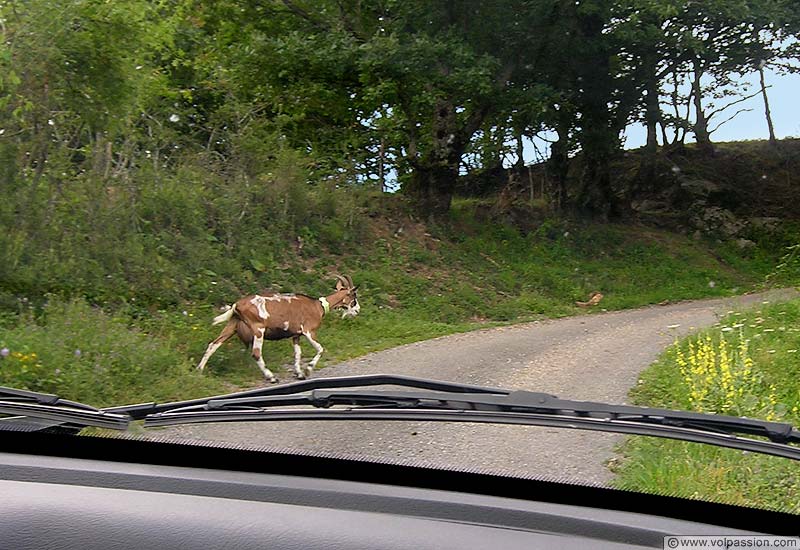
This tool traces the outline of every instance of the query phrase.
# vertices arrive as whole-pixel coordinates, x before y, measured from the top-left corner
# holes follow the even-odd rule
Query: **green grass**
[[[168,338],[155,338],[130,326],[130,318],[106,313],[79,300],[64,302],[53,300],[43,310],[38,320],[28,313],[20,315],[13,326],[7,326],[0,333],[0,348],[9,349],[8,355],[0,358],[0,385],[57,393],[62,396],[100,406],[151,400],[166,400],[185,395],[199,395],[218,389],[219,383],[192,371],[186,357]]]
[[[689,443],[651,438],[631,437],[621,447],[622,458],[611,467],[617,474],[614,484],[623,489],[663,493],[787,511],[800,514],[800,464],[790,460]],[[736,406],[748,408],[747,401],[766,400],[773,389],[777,403],[771,409],[780,421],[800,425],[800,299],[783,304],[763,304],[760,308],[735,312],[720,320],[722,325],[701,333],[711,335],[712,339],[729,338],[739,330],[749,342],[749,353],[753,360],[753,370],[758,380],[750,397],[745,396]],[[685,409],[690,408],[687,389],[676,361],[676,351],[674,346],[641,375],[639,383],[631,392],[632,402],[641,405]],[[722,332],[722,328],[742,325],[731,332]],[[687,353],[687,340],[681,343],[682,350]],[[748,416],[764,417],[763,412]]]
[[[615,486],[621,489],[775,510],[800,514],[800,467],[796,462],[778,457],[750,454],[740,451],[687,442],[632,436],[627,440],[624,449],[625,457],[618,467],[618,476],[614,482]]]
[[[333,272],[349,273],[360,287],[362,314],[354,320],[342,320],[333,314],[324,323],[318,335],[326,350],[319,367],[353,357],[407,343],[488,326],[639,306],[653,303],[742,293],[759,285],[777,258],[764,255],[734,256],[732,251],[668,232],[625,226],[546,222],[536,231],[526,235],[510,227],[481,225],[474,216],[475,201],[458,201],[450,227],[428,228],[400,214],[374,219],[364,231],[368,237],[334,255],[325,245],[291,256],[249,279],[236,280],[202,268],[191,274],[207,299],[185,298],[171,307],[137,300],[135,295],[120,303],[79,298],[49,296],[49,305],[42,308],[42,296],[16,296],[16,311],[5,310],[0,317],[0,346],[39,357],[27,370],[0,368],[1,384],[53,392],[97,405],[130,401],[176,399],[261,385],[263,379],[244,348],[235,339],[218,350],[203,375],[192,369],[220,328],[209,325],[220,306],[265,286],[317,295],[330,292]],[[291,376],[292,346],[286,341],[264,343],[268,366],[285,380]],[[573,305],[598,289],[606,296],[598,307],[588,312]],[[313,354],[309,345],[302,342],[306,361]],[[79,360],[73,356],[76,348],[84,353]],[[395,227],[405,227],[397,236]]]

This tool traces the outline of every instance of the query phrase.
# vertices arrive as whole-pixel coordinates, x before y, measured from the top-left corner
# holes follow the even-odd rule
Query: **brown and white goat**
[[[241,298],[224,313],[214,318],[213,324],[227,323],[219,336],[209,344],[206,351],[197,368],[202,371],[210,357],[226,341],[236,333],[244,344],[252,349],[252,355],[267,380],[271,382],[277,382],[276,376],[266,367],[262,354],[263,341],[292,338],[294,349],[294,370],[298,379],[303,379],[310,375],[323,353],[323,346],[317,341],[316,334],[326,313],[333,309],[345,309],[342,318],[353,317],[361,311],[351,277],[337,276],[336,291],[325,297],[315,298],[301,294],[282,294],[266,291]],[[300,337],[304,335],[317,352],[303,373],[300,364],[301,358]]]

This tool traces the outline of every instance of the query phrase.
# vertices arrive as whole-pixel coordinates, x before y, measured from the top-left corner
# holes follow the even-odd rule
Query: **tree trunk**
[[[645,111],[645,119],[647,131],[647,136],[645,149],[650,159],[656,153],[658,145],[657,134],[657,126],[661,118],[661,113],[659,101],[659,85],[657,77],[655,73],[655,65],[652,65],[646,86]]]
[[[579,67],[583,88],[579,95],[579,107],[581,114],[579,137],[585,168],[577,205],[582,215],[607,221],[618,214],[611,186],[610,160],[619,147],[619,136],[615,129],[615,112],[609,109],[615,87],[611,74],[610,59],[612,51],[604,34],[605,22],[600,14],[592,14],[580,18],[580,29],[586,50]]]
[[[771,145],[775,145],[778,143],[775,135],[773,123],[766,90],[764,73],[763,69],[763,65],[760,65],[758,70],[760,78],[761,92],[763,97],[765,112],[769,133],[769,141]]]
[[[459,171],[459,167],[465,144],[463,137],[459,139],[455,109],[451,101],[439,100],[433,114],[432,135],[432,146],[430,152],[419,160],[414,162],[413,171],[408,192],[418,202],[420,207],[431,219],[443,218],[448,215]]]
[[[611,179],[609,157],[609,153],[598,149],[587,152],[584,157],[586,167],[581,188],[579,207],[582,214],[587,217],[607,221],[618,216],[618,210],[611,189]]]
[[[387,191],[386,187],[385,172],[385,141],[382,136],[380,139],[379,151],[378,166],[378,176],[379,180],[380,190],[383,193]]]
[[[524,167],[524,158],[523,154],[524,150],[523,137],[521,130],[516,137],[516,152],[517,156],[516,163],[516,167],[519,173],[521,174]]]
[[[554,207],[556,211],[562,212],[566,210],[567,204],[567,179],[569,166],[568,151],[568,134],[562,129],[556,129],[558,137],[556,141],[552,143],[550,156],[547,167],[548,171],[552,174],[552,178],[555,183],[554,196]]]
[[[708,154],[713,155],[714,149],[708,129],[708,125],[702,105],[702,93],[700,81],[702,74],[702,69],[698,60],[694,60],[694,78],[692,83],[693,99],[695,110],[696,120],[693,129],[699,150]]]
[[[442,219],[448,215],[454,192],[455,184],[458,174],[458,163],[439,162],[432,160],[419,163],[414,169],[409,185],[409,193],[418,205],[419,211],[425,214],[431,220]]]
[[[662,119],[659,124],[662,138],[662,142],[665,147],[670,144],[667,133],[666,126],[666,125]]]

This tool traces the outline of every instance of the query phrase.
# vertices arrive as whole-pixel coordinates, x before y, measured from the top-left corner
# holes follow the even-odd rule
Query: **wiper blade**
[[[800,460],[800,448],[788,444],[800,442],[800,432],[790,424],[711,414],[560,399],[550,394],[472,386],[390,375],[318,379],[202,400],[150,406],[151,412],[145,415],[145,427],[204,422],[290,420],[380,420],[481,422],[574,428],[674,438],[759,452]],[[428,391],[340,389],[376,385],[389,385],[422,389]],[[739,437],[740,434],[766,438],[770,441]],[[280,408],[309,406],[314,409]]]
[[[60,424],[66,424],[83,427],[88,426],[122,430],[128,429],[131,419],[128,415],[109,412],[81,403],[61,398],[55,395],[0,386],[0,414],[15,415],[23,417],[51,421]],[[6,417],[0,425],[12,426],[17,419]]]
[[[458,391],[466,393],[495,393],[508,394],[509,391],[473,385],[455,383],[398,375],[377,374],[340,377],[320,378],[215,396],[175,402],[159,404],[152,402],[105,408],[109,412],[115,412],[128,414],[134,419],[139,420],[156,413],[161,413],[193,406],[201,406],[213,401],[229,399],[297,394],[304,391],[317,389],[349,387],[362,387],[384,385],[394,385],[439,391]]]
[[[97,411],[97,409],[89,405],[73,401],[63,399],[56,395],[13,388],[0,386],[0,399],[11,402],[35,403],[54,406],[60,405],[80,409]]]
[[[100,410],[90,410],[59,405],[59,406],[44,405],[36,403],[0,400],[0,413],[49,420],[71,424],[75,424],[85,427],[89,426],[121,430],[126,430],[130,422],[130,416],[111,413]]]

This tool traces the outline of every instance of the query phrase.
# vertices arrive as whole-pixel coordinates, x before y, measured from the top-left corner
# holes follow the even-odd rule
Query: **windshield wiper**
[[[88,426],[121,430],[127,429],[131,420],[128,415],[103,410],[81,403],[61,398],[55,395],[0,386],[0,414],[17,415],[16,417],[0,419],[0,428],[5,427],[13,428],[15,424],[27,422],[27,418],[49,421],[56,426],[64,425],[84,427]],[[41,423],[41,427],[47,427],[48,423]]]
[[[206,422],[301,420],[378,420],[480,422],[583,429],[662,437],[716,445],[800,460],[800,448],[789,444],[800,443],[800,432],[790,424],[711,414],[561,399],[549,394],[526,391],[514,391],[390,375],[377,375],[317,379],[204,399],[156,405],[152,403],[108,409],[129,414],[135,418],[144,418],[146,427]],[[356,389],[376,385],[399,386],[403,389]],[[424,391],[408,391],[406,387]],[[765,438],[755,439],[741,435]]]
[[[304,391],[327,388],[360,387],[387,385],[396,385],[421,389],[469,393],[491,393],[508,394],[509,391],[492,388],[397,375],[376,374],[342,377],[320,378],[215,396],[161,404],[151,402],[138,404],[106,408],[105,411],[129,414],[135,420],[143,419],[150,415],[193,406],[201,406],[213,401],[241,398],[297,394]]]

